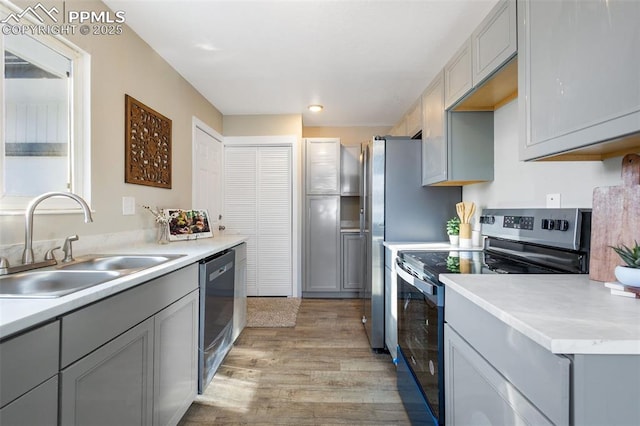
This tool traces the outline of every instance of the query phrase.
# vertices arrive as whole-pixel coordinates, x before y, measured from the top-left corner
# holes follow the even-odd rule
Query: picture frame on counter
[[[208,211],[205,209],[192,209],[164,208],[163,212],[168,221],[169,235],[169,241],[175,241],[194,240],[204,238],[212,238],[213,234],[211,229]]]

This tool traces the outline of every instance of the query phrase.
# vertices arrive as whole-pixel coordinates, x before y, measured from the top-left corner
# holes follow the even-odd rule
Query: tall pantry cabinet
[[[340,292],[340,287],[340,155],[340,138],[311,138],[305,140],[305,243],[303,296],[312,293]]]

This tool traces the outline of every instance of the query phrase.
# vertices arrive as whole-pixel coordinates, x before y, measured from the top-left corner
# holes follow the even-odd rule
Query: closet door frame
[[[291,273],[292,283],[292,297],[301,297],[302,292],[301,283],[301,244],[302,232],[300,228],[301,221],[300,192],[300,183],[302,180],[300,164],[302,160],[301,142],[297,135],[280,135],[276,136],[250,136],[224,137],[223,141],[225,146],[252,146],[256,147],[275,146],[291,146],[292,208],[291,216],[292,226],[292,269]],[[225,195],[223,190],[223,197],[222,204],[224,210],[225,202]],[[226,213],[227,212],[223,212],[223,219]]]

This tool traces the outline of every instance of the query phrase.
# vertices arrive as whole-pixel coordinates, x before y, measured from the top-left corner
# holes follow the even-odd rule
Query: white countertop
[[[590,280],[587,275],[520,275],[442,274],[439,279],[447,285],[447,292],[455,291],[507,324],[552,352],[559,354],[631,354],[640,355],[640,300],[611,295],[604,283]]]
[[[40,323],[48,321],[68,312],[98,300],[130,288],[180,268],[197,262],[206,257],[246,241],[245,237],[237,235],[226,235],[192,241],[172,242],[166,245],[150,244],[139,244],[119,249],[113,249],[95,252],[98,254],[180,254],[184,256],[154,267],[150,268],[72,293],[59,298],[37,299],[0,298],[0,339]],[[78,260],[82,255],[77,255]]]

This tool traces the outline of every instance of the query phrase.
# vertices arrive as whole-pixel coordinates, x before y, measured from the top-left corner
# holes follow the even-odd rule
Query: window
[[[23,210],[31,199],[42,193],[50,191],[74,192],[90,202],[89,166],[90,162],[89,147],[89,103],[85,97],[88,93],[88,55],[60,37],[50,36],[34,36],[27,34],[6,34],[4,30],[0,36],[2,83],[0,87],[0,115],[3,124],[0,129],[0,212],[5,214]],[[72,200],[56,198],[47,203],[47,208],[58,211],[76,208]],[[0,5],[0,20],[11,11]]]

